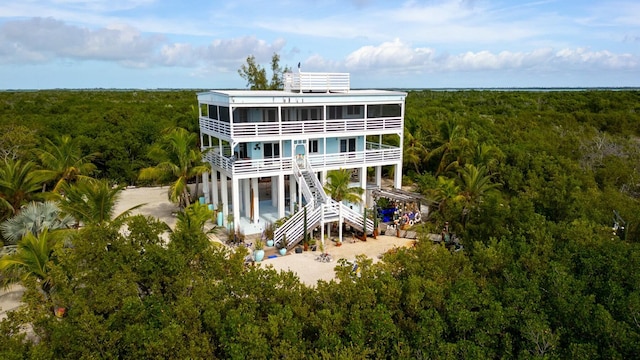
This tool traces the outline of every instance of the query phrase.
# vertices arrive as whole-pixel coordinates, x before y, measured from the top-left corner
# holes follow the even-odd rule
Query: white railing
[[[348,92],[350,89],[350,77],[349,73],[327,73],[293,72],[293,73],[284,73],[284,87],[285,91],[298,91],[302,92],[307,91],[320,91],[324,92],[337,91],[341,91]]]
[[[318,169],[348,167],[355,167],[360,166],[366,163],[371,164],[386,162],[393,162],[398,161],[401,157],[401,148],[390,148],[386,149],[370,150],[346,153],[321,154],[315,155],[308,155],[308,160],[313,167]]]
[[[310,232],[316,227],[320,225],[322,216],[322,206],[315,208],[313,203],[309,203],[304,208],[297,212],[282,225],[275,230],[274,235],[274,241],[277,245],[282,242],[286,235],[286,247],[289,249],[297,244],[304,237],[304,209],[307,209],[307,231]]]
[[[219,120],[215,120],[202,117],[200,119],[200,128],[203,133],[216,136],[223,135],[234,138],[251,137],[266,137],[271,138],[279,136],[287,137],[289,135],[361,132],[402,131],[402,122],[401,118],[340,119],[338,120],[317,120],[295,121],[271,122],[241,123],[230,124]]]
[[[292,164],[293,173],[296,180],[300,187],[304,197],[307,201],[309,203],[315,207],[313,194],[312,194],[311,190],[306,182],[305,178],[302,176],[302,172],[298,166],[297,162],[295,160]]]
[[[370,149],[360,152],[307,155],[305,158],[308,168],[329,169],[355,167],[361,166],[366,163],[368,165],[397,162],[401,157],[401,149],[392,147],[385,147],[377,149]],[[244,159],[236,159],[231,156],[222,156],[216,151],[209,151],[204,155],[204,159],[212,164],[213,167],[217,167],[230,174],[237,175],[245,175],[249,174],[270,176],[280,172],[292,173],[296,176],[301,175],[294,172],[292,158]]]
[[[207,117],[199,117],[200,132],[208,134],[213,135],[223,134],[224,135],[230,136],[231,130],[230,123],[217,120],[211,119]]]
[[[341,210],[342,214],[343,221],[348,223],[352,226],[357,228],[362,231],[364,230],[364,214],[360,214],[360,213],[341,203],[332,199],[328,202],[327,207],[330,208],[333,213],[333,217],[338,216]],[[374,223],[371,219],[367,218],[366,220],[367,228],[367,233],[371,233],[373,231],[373,227]],[[330,214],[325,213],[325,216],[330,217]]]
[[[308,158],[305,158],[305,166],[307,170],[307,171],[311,172],[313,181],[313,187],[315,187],[322,200],[322,203],[326,203],[328,201],[328,197],[324,190],[324,188],[322,184],[318,178],[315,174],[309,161]]]
[[[212,164],[213,167],[217,167],[230,174],[237,175],[245,175],[250,174],[256,176],[267,176],[276,175],[283,172],[288,173],[292,172],[292,161],[290,158],[286,158],[250,159],[240,159],[238,160],[233,157],[225,157],[213,152],[209,152],[205,154],[204,159]]]

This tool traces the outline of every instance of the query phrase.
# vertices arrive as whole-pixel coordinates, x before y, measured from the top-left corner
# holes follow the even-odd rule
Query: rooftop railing
[[[284,90],[291,92],[348,92],[350,89],[350,77],[349,73],[322,73],[302,72],[284,73]]]

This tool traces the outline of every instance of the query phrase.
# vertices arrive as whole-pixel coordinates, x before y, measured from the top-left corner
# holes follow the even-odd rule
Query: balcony
[[[291,92],[348,92],[350,89],[350,77],[349,73],[317,73],[293,72],[293,73],[284,73],[284,90]]]
[[[307,155],[307,158],[312,167],[317,171],[344,168],[352,168],[364,166],[368,166],[389,165],[394,164],[401,159],[402,151],[400,148],[372,143],[367,143],[366,150],[357,152]],[[212,167],[220,169],[229,176],[239,176],[245,178],[269,176],[274,176],[282,173],[289,174],[293,173],[292,158],[254,159],[236,159],[233,157],[222,156],[212,151],[205,154],[205,160],[211,163]]]
[[[399,117],[354,119],[328,120],[291,121],[279,122],[240,123],[232,124],[218,120],[214,120],[206,117],[200,117],[200,128],[202,132],[214,136],[225,136],[230,139],[249,138],[254,138],[260,136],[268,138],[280,136],[286,138],[292,135],[308,135],[348,133],[359,132],[365,134],[396,133],[402,131],[402,119]]]

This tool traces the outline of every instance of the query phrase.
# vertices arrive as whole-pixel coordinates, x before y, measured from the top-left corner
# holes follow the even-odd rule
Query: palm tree
[[[203,154],[197,147],[197,135],[181,128],[175,128],[164,136],[161,141],[152,147],[149,156],[158,162],[158,166],[142,169],[139,175],[139,180],[161,180],[170,177],[174,180],[169,189],[169,198],[172,202],[177,203],[183,209],[187,207],[190,203],[188,185],[188,181],[210,170],[210,164],[203,162]]]
[[[497,183],[492,183],[491,179],[492,177],[485,166],[476,167],[475,165],[470,164],[466,164],[464,168],[460,170],[461,195],[464,197],[466,204],[462,215],[464,216],[477,204],[482,201],[483,197],[501,185]]]
[[[80,179],[88,178],[91,173],[97,168],[91,161],[98,155],[96,153],[87,155],[83,155],[77,139],[72,139],[69,135],[65,135],[57,139],[57,144],[47,138],[44,149],[37,150],[37,154],[44,169],[40,171],[50,180],[56,181],[52,192],[59,192],[64,183],[72,183]]]
[[[328,172],[327,177],[327,182],[324,187],[324,190],[329,194],[331,198],[339,202],[346,201],[356,203],[361,201],[361,196],[365,191],[360,187],[350,187],[352,170],[344,169],[339,170],[333,170]]]
[[[428,156],[429,152],[422,142],[418,137],[413,135],[413,132],[409,131],[405,131],[404,139],[403,154],[403,160],[405,164],[411,164],[414,168],[417,173],[420,173],[420,166],[425,160]]]
[[[204,227],[206,222],[212,219],[213,212],[209,210],[207,205],[201,204],[198,202],[194,203],[185,208],[185,211],[181,212],[177,215],[176,231],[189,231],[204,232]]]
[[[452,168],[458,166],[461,162],[460,155],[468,144],[468,140],[464,136],[464,130],[452,119],[450,119],[440,124],[439,135],[439,140],[440,145],[431,151],[429,158],[437,157],[438,161],[438,167],[436,172],[436,176],[443,173]]]
[[[24,204],[31,200],[40,198],[42,196],[39,192],[45,179],[45,177],[37,171],[35,162],[28,161],[24,162],[20,160],[6,159],[0,164],[0,210],[5,216],[9,213],[16,214]]]
[[[26,235],[30,233],[37,236],[46,229],[51,230],[67,229],[71,227],[73,222],[73,218],[69,216],[62,216],[59,207],[52,201],[41,202],[31,202],[24,207],[18,214],[11,218],[0,224],[0,231],[5,239],[11,244],[15,244]]]
[[[144,204],[137,205],[114,217],[115,207],[123,189],[123,186],[113,186],[106,180],[87,179],[79,181],[74,185],[67,184],[63,185],[62,189],[65,195],[59,199],[59,206],[64,213],[70,215],[77,221],[86,225],[90,225],[105,226],[111,224],[115,226],[119,226],[130,215],[131,211],[138,208]]]
[[[455,183],[455,179],[449,179],[442,176],[439,176],[437,180],[437,186],[427,193],[431,201],[438,205],[438,210],[443,216],[451,203],[455,203],[464,200],[464,196],[460,194],[461,188]]]
[[[48,299],[53,288],[53,284],[49,272],[52,264],[54,252],[60,242],[58,237],[56,237],[46,229],[37,236],[29,233],[18,242],[17,251],[13,254],[0,258],[0,286],[5,287],[19,281],[24,281],[30,278],[35,278],[39,283],[42,290]]]
[[[489,173],[492,173],[492,170],[494,170],[499,162],[504,156],[501,150],[497,147],[493,145],[489,145],[484,143],[479,143],[473,150],[471,162],[473,164],[476,166],[486,166]]]

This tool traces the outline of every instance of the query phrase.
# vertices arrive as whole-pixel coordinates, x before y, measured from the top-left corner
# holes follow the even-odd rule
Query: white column
[[[375,169],[376,175],[375,173],[376,179],[376,186],[379,188],[381,188],[382,176],[382,166],[376,166]]]
[[[324,237],[325,231],[325,226],[324,215],[324,211],[322,211],[321,214],[321,223],[320,228],[321,230],[320,235],[322,247],[322,249],[326,251],[325,236]],[[320,206],[325,206],[324,204]]]
[[[278,178],[278,198],[277,202],[278,210],[278,218],[283,218],[285,215],[285,179],[284,174],[280,174],[277,178]]]
[[[253,222],[254,224],[259,223],[259,191],[258,178],[254,177],[255,178],[251,178],[251,186],[253,190],[253,197],[251,200],[253,203]]]
[[[398,162],[395,166],[394,173],[394,187],[397,189],[401,189],[402,185],[402,162]]]
[[[272,176],[271,179],[271,203],[274,207],[278,206],[278,202],[279,194],[278,190],[279,188],[279,183],[280,179],[279,176]]]
[[[213,169],[211,179],[211,184],[212,202],[216,207],[219,202],[218,183],[218,171]]]
[[[205,199],[205,203],[211,203],[210,190],[210,177],[208,172],[206,172],[202,174],[203,192]]]
[[[367,206],[366,202],[367,196],[367,167],[365,166],[360,169],[360,186],[364,191],[361,196],[361,205],[362,207],[366,207]]]
[[[296,183],[294,175],[290,175],[290,182],[289,186],[290,194],[290,213],[294,214],[293,213],[295,209],[293,204],[297,201],[296,196],[297,191],[296,190]]]
[[[230,208],[229,203],[228,190],[227,181],[227,177],[224,173],[220,173],[220,181],[221,195],[223,207],[222,212],[223,210],[223,222],[225,226],[228,226],[227,219],[228,215],[230,214],[229,210]]]
[[[232,202],[234,225],[235,229],[240,229],[240,220],[241,216],[240,209],[240,197],[239,180],[236,178],[231,178],[231,184]]]
[[[242,202],[244,211],[244,215],[245,217],[250,219],[251,215],[250,210],[251,201],[250,192],[250,179],[243,179],[239,180],[241,188],[242,188]],[[235,206],[235,201],[234,204]]]
[[[339,209],[339,213],[338,232],[338,238],[340,242],[342,242],[343,236],[342,232],[343,228],[342,208],[342,204],[340,204]]]

